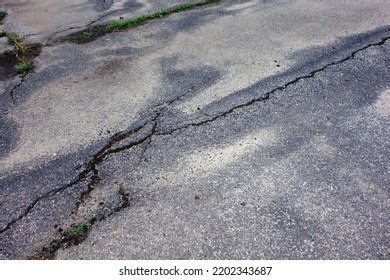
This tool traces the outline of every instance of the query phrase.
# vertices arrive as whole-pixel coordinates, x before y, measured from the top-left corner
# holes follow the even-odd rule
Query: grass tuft
[[[23,38],[19,34],[15,33],[6,33],[6,35],[8,39],[8,43],[12,45],[18,44],[22,42]]]
[[[20,73],[26,73],[32,70],[33,69],[33,65],[31,61],[28,58],[24,57],[19,60],[15,67],[17,72]]]
[[[86,39],[88,39],[93,35],[92,32],[87,31],[83,31],[85,32],[82,32],[82,36]]]
[[[89,227],[88,225],[84,223],[79,223],[81,224],[74,225],[66,229],[63,235],[63,237],[67,236],[67,238],[71,238],[79,236],[82,234],[84,234],[88,231]]]
[[[24,41],[24,37],[16,33],[5,33],[6,38],[7,36],[8,42],[9,44],[13,46],[15,50],[18,55],[24,56],[27,51],[28,48]]]
[[[34,67],[32,61],[28,58],[29,56],[28,51],[29,53],[29,48],[24,41],[24,37],[16,33],[10,33],[3,31],[0,32],[0,37],[6,37],[8,41],[9,44],[13,46],[15,51],[18,62],[15,66],[17,73],[26,73],[31,71]]]

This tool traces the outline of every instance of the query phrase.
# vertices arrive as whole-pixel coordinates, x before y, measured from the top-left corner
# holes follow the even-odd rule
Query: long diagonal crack
[[[390,39],[390,36],[386,36],[379,41],[378,42],[369,44],[354,51],[351,54],[344,58],[327,64],[319,68],[312,71],[305,75],[299,76],[294,79],[289,81],[282,85],[278,86],[271,90],[261,95],[246,102],[232,107],[228,110],[221,113],[199,121],[186,124],[170,130],[157,133],[156,135],[169,135],[177,131],[185,129],[191,127],[201,126],[214,121],[230,114],[241,108],[247,107],[254,104],[258,102],[263,102],[268,100],[278,91],[284,90],[288,87],[292,85],[297,83],[302,80],[312,78],[317,74],[324,71],[330,67],[334,66],[355,58],[356,54],[367,49],[371,47],[383,45],[386,41]]]
[[[331,67],[355,58],[356,54],[371,47],[383,45],[386,41],[390,39],[390,36],[386,36],[376,43],[371,43],[354,51],[349,55],[344,58],[327,64],[304,75],[299,76],[263,94],[244,103],[236,105],[225,111],[208,118],[173,128],[167,131],[158,131],[159,118],[167,107],[162,105],[170,105],[184,97],[187,93],[157,106],[152,113],[152,117],[145,121],[137,127],[132,129],[120,132],[111,137],[107,144],[98,151],[86,165],[83,171],[79,173],[76,179],[58,188],[54,189],[35,199],[19,216],[8,223],[7,226],[0,231],[2,233],[10,229],[16,223],[30,213],[37,203],[44,199],[55,195],[69,188],[74,186],[88,178],[91,174],[90,185],[95,184],[100,181],[98,166],[110,155],[134,148],[143,144],[146,144],[141,157],[143,157],[152,140],[153,136],[164,135],[169,135],[175,132],[183,130],[187,128],[201,126],[214,121],[230,114],[241,108],[247,107],[258,102],[263,102],[269,100],[276,92],[284,89],[305,79],[309,79]],[[112,214],[117,212],[129,206],[128,194],[122,194],[122,204],[115,209]],[[132,137],[136,137],[142,130],[150,126],[146,133],[138,139],[131,141],[125,145],[119,146],[122,141],[127,140]],[[87,191],[83,192],[80,196],[81,203],[86,198],[93,189],[89,187]],[[56,250],[52,254],[62,246],[56,243]],[[92,220],[89,225],[93,225],[96,221]]]

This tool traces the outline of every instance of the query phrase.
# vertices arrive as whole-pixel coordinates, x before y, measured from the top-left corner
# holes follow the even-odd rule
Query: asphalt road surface
[[[328,0],[222,1],[154,20],[128,30],[111,33],[85,44],[61,42],[55,39],[90,25],[152,12],[177,4],[182,1],[89,1],[73,0],[54,4],[50,1],[37,0],[29,2],[0,0],[0,8],[10,13],[1,27],[26,36],[28,42],[45,44],[35,62],[35,71],[25,76],[15,76],[0,81],[0,259],[46,258],[69,259],[389,259],[390,113],[390,5],[387,0],[338,1]]]

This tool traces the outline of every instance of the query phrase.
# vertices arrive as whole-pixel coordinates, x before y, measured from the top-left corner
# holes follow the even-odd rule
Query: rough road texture
[[[218,5],[173,15],[124,32],[112,33],[84,45],[64,43],[44,47],[38,59],[35,73],[5,84],[0,93],[1,114],[0,179],[1,193],[0,246],[2,258],[26,258],[38,255],[58,238],[60,230],[76,223],[92,224],[85,240],[76,246],[57,247],[52,258],[105,258],[180,258],[361,259],[389,259],[389,177],[390,49],[389,4],[384,1],[223,1]],[[144,1],[89,1],[96,14],[106,13],[116,5],[129,8]],[[5,6],[13,17],[6,19],[5,26],[17,26],[20,6]],[[35,24],[45,38],[54,38],[56,32]],[[76,21],[64,16],[72,25]]]

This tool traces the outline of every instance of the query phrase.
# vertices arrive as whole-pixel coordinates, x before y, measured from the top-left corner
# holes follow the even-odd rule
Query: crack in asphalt
[[[76,246],[84,241],[87,237],[90,231],[94,225],[98,222],[104,221],[107,218],[131,206],[135,199],[134,198],[131,193],[122,191],[117,191],[120,198],[120,203],[112,209],[107,213],[102,216],[96,215],[91,218],[86,222],[82,223],[82,225],[86,225],[85,229],[79,234],[71,235],[67,234],[67,231],[64,232],[62,228],[59,228],[59,234],[58,238],[52,239],[48,245],[43,247],[32,255],[27,257],[27,259],[32,260],[49,260],[54,259],[57,251],[62,248],[67,248],[71,246]]]
[[[300,76],[288,82],[273,89],[262,95],[247,102],[234,106],[228,110],[204,120],[187,124],[183,126],[174,128],[167,131],[158,131],[159,118],[167,107],[182,98],[188,93],[177,97],[169,101],[157,105],[154,110],[154,115],[149,120],[145,120],[142,125],[127,131],[118,132],[110,138],[109,142],[98,151],[86,165],[86,168],[78,174],[77,178],[67,184],[52,190],[37,198],[27,207],[25,211],[16,218],[10,221],[0,232],[3,233],[10,229],[14,224],[30,213],[37,203],[46,198],[57,194],[62,191],[74,186],[84,180],[92,173],[91,182],[99,177],[98,165],[103,162],[107,156],[141,145],[147,141],[147,147],[142,151],[144,155],[152,140],[152,136],[165,135],[170,135],[175,132],[191,127],[201,126],[233,113],[237,110],[254,104],[258,102],[263,102],[269,100],[272,95],[281,90],[284,90],[288,87],[302,80],[312,78],[317,74],[324,71],[330,67],[347,61],[355,58],[356,54],[371,47],[383,45],[386,41],[390,39],[390,36],[386,36],[376,43],[371,43],[354,51],[346,57],[340,60],[329,63],[320,68],[316,69],[305,75]],[[133,136],[137,136],[137,133],[148,126],[153,125],[144,136],[137,140],[132,141],[128,144],[117,147],[113,146]],[[91,185],[86,192],[82,193],[80,198],[85,199],[93,189]]]
[[[143,137],[137,140],[133,141],[126,145],[121,146],[116,148],[112,148],[115,144],[120,142],[130,137],[135,135],[139,131],[140,131],[148,125],[149,125],[149,122],[135,129],[130,131],[131,133],[126,132],[118,135],[116,139],[112,139],[108,144],[95,155],[88,165],[87,172],[87,176],[91,171],[93,174],[89,184],[87,190],[81,193],[78,203],[80,206],[84,201],[90,194],[94,189],[95,186],[99,183],[101,179],[99,175],[98,165],[108,156],[112,154],[118,153],[124,150],[128,150],[134,147],[142,144],[146,141],[151,140],[151,137],[155,134],[155,130],[157,125],[156,119],[158,118],[158,114],[152,120],[153,125],[149,132]]]
[[[101,148],[98,152],[94,154],[91,160],[87,164],[85,169],[78,174],[77,178],[67,184],[52,190],[37,198],[16,218],[10,221],[4,228],[0,230],[0,233],[3,233],[10,229],[12,225],[24,217],[28,215],[38,202],[44,199],[55,195],[85,180],[90,175],[91,171],[93,174],[87,188],[87,190],[81,193],[80,198],[76,205],[76,209],[89,195],[93,190],[95,185],[100,181],[99,173],[97,166],[103,161],[105,157],[111,154],[117,153],[148,141],[147,146],[143,149],[141,157],[143,157],[149,145],[150,145],[152,136],[156,134],[156,130],[158,122],[157,121],[163,111],[169,106],[190,93],[188,91],[184,94],[180,95],[173,99],[161,103],[155,106],[155,107],[152,111],[155,115],[149,120],[144,121],[142,125],[130,130],[119,132],[112,136],[107,144]],[[114,145],[134,135],[151,123],[153,123],[151,133],[149,133],[143,138],[139,140],[117,148],[111,149]],[[12,92],[23,83],[23,79],[10,91]]]
[[[22,76],[20,80],[13,86],[9,92],[9,94],[11,98],[13,104],[15,105],[14,92],[22,85],[26,78],[26,75],[25,75],[23,76]],[[12,77],[14,77],[18,76],[18,74],[17,74]]]
[[[278,86],[262,95],[244,103],[233,106],[228,110],[221,113],[199,121],[187,124],[165,131],[158,131],[159,118],[166,108],[187,95],[187,93],[170,100],[157,105],[151,112],[155,115],[149,119],[144,121],[143,124],[133,129],[120,132],[111,137],[107,144],[98,151],[86,165],[85,169],[79,173],[77,178],[69,183],[58,188],[52,190],[37,198],[27,207],[25,211],[16,218],[9,222],[6,227],[0,230],[1,234],[10,229],[12,225],[16,223],[24,217],[28,215],[38,202],[48,197],[56,195],[62,191],[74,186],[88,178],[92,174],[87,190],[81,193],[78,203],[81,204],[88,197],[100,180],[98,165],[103,162],[106,157],[112,154],[118,153],[146,143],[142,151],[140,161],[144,158],[145,154],[151,143],[153,136],[164,135],[170,135],[175,132],[191,127],[201,126],[214,121],[230,114],[241,108],[246,107],[258,102],[264,102],[268,100],[278,91],[284,90],[291,85],[295,84],[302,80],[312,78],[317,74],[333,66],[355,58],[356,54],[371,47],[383,45],[386,41],[390,39],[390,36],[382,38],[379,42],[369,44],[354,51],[349,55],[342,59],[327,64],[304,75],[295,78],[282,85]],[[128,144],[117,147],[113,147],[117,144],[131,137],[135,136],[149,125],[153,125],[144,136],[137,140],[132,141]],[[111,215],[129,207],[130,203],[126,195],[121,204],[115,208]],[[24,82],[24,76],[20,82],[11,90],[11,95]],[[62,248],[62,245],[56,245],[50,252],[52,257],[58,249]],[[89,221],[91,226],[97,221],[93,219]],[[46,248],[45,246],[42,251]]]
[[[97,18],[84,25],[80,26],[75,26],[60,30],[54,32],[47,40],[48,43],[44,45],[46,46],[49,46],[53,44],[49,42],[51,42],[58,34],[68,31],[76,29],[82,29],[86,27],[88,27],[98,22],[103,19],[103,18],[122,11],[127,11],[124,9],[119,9],[115,10],[105,13]]]
[[[0,230],[0,233],[3,233],[11,228],[11,226],[24,217],[30,213],[37,203],[46,198],[50,197],[75,185],[86,179],[92,173],[91,181],[87,191],[82,193],[81,197],[86,197],[88,193],[92,191],[92,185],[97,181],[95,180],[100,180],[99,173],[97,166],[103,161],[105,157],[112,154],[117,153],[126,149],[130,149],[141,144],[150,138],[155,132],[157,124],[156,120],[159,114],[155,114],[157,115],[150,121],[155,123],[152,128],[148,134],[140,139],[129,143],[130,144],[115,148],[111,148],[116,144],[124,140],[133,136],[138,132],[147,126],[150,122],[146,122],[146,123],[134,129],[128,131],[120,132],[114,135],[107,144],[96,153],[93,157],[87,164],[85,169],[78,174],[77,178],[72,181],[71,182],[60,187],[52,190],[37,198],[16,218],[9,222],[4,228]]]
[[[305,75],[297,77],[294,79],[269,91],[258,97],[250,100],[246,102],[235,106],[224,112],[211,117],[200,121],[187,124],[170,130],[166,132],[160,132],[155,135],[169,135],[174,132],[188,128],[194,125],[194,127],[203,125],[228,115],[239,109],[252,105],[258,102],[263,102],[269,100],[273,94],[275,94],[277,91],[284,90],[288,87],[299,82],[299,81],[307,79],[312,78],[317,74],[323,71],[332,66],[340,64],[349,60],[354,59],[356,54],[367,49],[371,47],[383,45],[386,41],[390,39],[390,35],[382,38],[379,42],[369,44],[352,52],[350,55],[340,60],[327,64],[320,68],[314,70]]]
[[[71,182],[59,188],[50,191],[44,195],[39,197],[30,204],[22,214],[15,219],[8,223],[6,227],[0,231],[2,233],[9,229],[12,225],[29,213],[40,200],[55,195],[60,192],[77,184],[86,179],[91,172],[96,176],[99,176],[97,166],[109,155],[133,148],[135,146],[142,144],[146,141],[151,141],[151,138],[155,135],[169,135],[177,131],[183,130],[192,126],[201,126],[216,120],[232,113],[238,109],[252,105],[258,102],[263,102],[269,99],[277,91],[286,89],[287,87],[305,79],[312,78],[317,74],[332,66],[339,64],[354,58],[356,54],[371,47],[383,45],[390,37],[390,36],[382,38],[379,42],[369,44],[352,52],[350,55],[342,59],[328,64],[312,71],[306,75],[300,76],[282,85],[275,88],[259,97],[253,99],[245,103],[237,105],[222,113],[202,121],[188,124],[183,126],[172,129],[167,132],[157,132],[158,119],[164,109],[160,110],[151,120],[136,128],[128,131],[120,132],[111,137],[110,141],[94,155],[92,159],[87,165],[86,169],[79,173],[78,178]],[[116,144],[132,136],[151,123],[153,123],[153,126],[149,133],[144,137],[137,141],[131,142],[127,145],[111,149]],[[166,105],[169,106],[186,95],[181,95],[172,100],[157,105],[156,108]],[[85,197],[91,192],[93,188],[89,188],[87,192],[82,194],[82,197]],[[20,86],[20,82],[16,87]],[[92,177],[91,182],[94,180]]]

